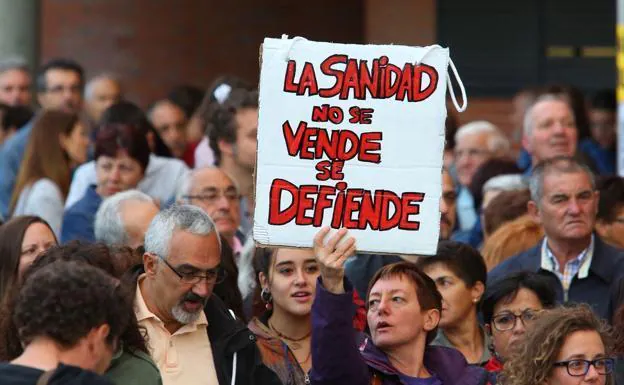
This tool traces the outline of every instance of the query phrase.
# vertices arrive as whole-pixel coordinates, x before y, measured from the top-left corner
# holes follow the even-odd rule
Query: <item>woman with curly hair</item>
[[[612,340],[609,328],[586,304],[573,307],[561,307],[543,312],[537,320],[518,350],[506,364],[500,379],[504,385],[569,385],[592,384],[598,385],[613,384],[612,374],[615,362],[614,358],[610,357]]]

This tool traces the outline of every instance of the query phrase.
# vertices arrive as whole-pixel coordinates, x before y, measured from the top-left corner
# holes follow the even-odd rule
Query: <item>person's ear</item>
[[[440,319],[440,311],[437,309],[430,309],[426,311],[425,310],[423,327],[427,332],[434,329],[438,326]]]
[[[490,324],[486,324],[485,323],[484,328],[488,336],[489,335],[491,338],[492,334],[492,329]]]
[[[268,289],[269,287],[268,277],[263,273],[265,272],[259,272],[258,275],[258,279],[260,283],[262,289]]]
[[[523,148],[530,154],[532,154],[532,150],[530,141],[527,135],[523,133],[521,141]]]
[[[65,152],[69,148],[71,139],[70,136],[63,133],[59,133],[59,140],[60,146]]]
[[[155,141],[155,137],[153,132],[152,131],[148,131],[146,135],[146,139],[148,143],[148,146],[150,150],[150,152],[154,153],[156,146]]]
[[[217,144],[219,149],[222,154],[226,154],[227,155],[232,156],[234,152],[234,143],[230,143],[223,139],[219,139]]]
[[[107,324],[103,324],[90,330],[86,337],[87,345],[89,352],[98,354],[97,352],[103,344],[106,345],[107,343],[107,339],[110,333],[110,326]]]
[[[479,281],[478,281],[472,286],[471,291],[471,298],[472,302],[476,304],[480,301],[482,296],[483,296],[485,290],[485,286],[483,282]]]
[[[146,273],[148,276],[152,276],[156,275],[160,261],[157,260],[158,257],[150,253],[144,253],[143,256],[143,261],[144,269]]]
[[[540,210],[536,202],[532,200],[530,200],[527,204],[527,209],[528,213],[533,220],[539,224],[541,224],[540,211]]]
[[[602,220],[596,220],[595,227],[595,229],[601,239],[610,238],[609,235],[611,227],[611,225],[606,223]]]

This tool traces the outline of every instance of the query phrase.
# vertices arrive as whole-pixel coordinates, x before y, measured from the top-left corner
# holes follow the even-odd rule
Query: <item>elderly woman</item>
[[[352,326],[351,319],[355,310],[352,301],[353,288],[344,275],[344,262],[355,250],[355,239],[345,238],[347,231],[343,228],[326,240],[329,230],[325,228],[315,236],[314,247],[320,270],[320,278],[316,286],[316,294],[312,308],[312,359],[313,365],[310,377],[312,384],[349,384],[353,385],[392,384],[479,385],[488,383],[489,375],[481,368],[468,364],[461,353],[453,349],[428,345],[435,337],[442,307],[442,298],[433,281],[414,264],[409,262],[400,262],[385,266],[375,274],[370,283],[367,298],[367,318],[370,336],[355,331]]]
[[[537,319],[517,351],[505,365],[501,379],[505,385],[531,385],[535,384],[554,385],[573,385],[586,384],[603,385],[611,383],[615,362],[611,355],[611,337],[605,324],[586,304],[576,307],[555,309],[546,311]]]
[[[149,148],[147,140],[141,131],[136,126],[119,124],[117,125],[106,125],[100,128],[97,135],[95,145],[95,159],[97,184],[89,186],[82,198],[66,210],[63,219],[61,240],[63,244],[72,240],[95,241],[94,224],[96,213],[101,204],[103,199],[119,192],[135,188],[144,176],[149,160]]]
[[[481,310],[486,330],[490,337],[491,342],[488,347],[492,356],[489,362],[485,365],[485,369],[492,372],[499,372],[504,364],[511,356],[512,348],[524,340],[527,330],[533,323],[540,312],[555,305],[555,294],[551,287],[547,277],[533,272],[521,272],[512,274],[505,278],[495,282],[488,287],[481,303]]]

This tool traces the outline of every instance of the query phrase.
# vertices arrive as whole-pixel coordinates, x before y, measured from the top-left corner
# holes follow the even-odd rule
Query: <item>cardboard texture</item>
[[[321,226],[346,227],[356,239],[359,252],[430,255],[436,253],[440,217],[439,206],[446,106],[448,49],[439,47],[412,47],[388,45],[350,45],[307,41],[301,38],[285,39],[265,39],[261,49],[261,64],[256,191],[253,236],[258,245],[274,246],[311,247],[314,236]]]

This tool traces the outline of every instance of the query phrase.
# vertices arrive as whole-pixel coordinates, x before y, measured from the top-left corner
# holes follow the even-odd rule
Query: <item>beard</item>
[[[208,298],[205,298],[191,292],[189,292],[172,308],[171,313],[174,319],[180,323],[186,325],[195,322],[200,316],[204,309],[203,309],[207,302]],[[184,302],[186,301],[202,302],[202,305],[197,312],[189,312],[184,309]]]

